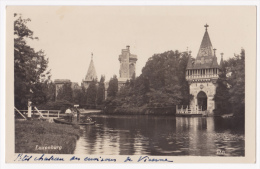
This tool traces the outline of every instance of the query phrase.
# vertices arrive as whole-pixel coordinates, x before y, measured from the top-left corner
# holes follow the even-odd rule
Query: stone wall
[[[124,49],[123,48],[122,53],[119,57],[120,65],[120,71],[119,69],[120,76],[118,77],[123,78],[129,78],[129,62],[130,52],[128,50]]]

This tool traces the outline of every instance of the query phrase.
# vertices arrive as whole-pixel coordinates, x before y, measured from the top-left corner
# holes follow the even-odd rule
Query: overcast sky
[[[246,57],[250,57],[250,52],[255,49],[256,44],[255,40],[256,32],[256,14],[255,7],[242,7],[234,6],[230,7],[211,6],[197,7],[193,6],[187,7],[118,7],[54,7],[15,7],[15,12],[22,14],[23,18],[30,18],[31,21],[28,26],[40,40],[29,43],[37,50],[43,49],[46,55],[49,59],[49,67],[52,71],[52,80],[57,79],[70,79],[71,81],[81,83],[87,72],[91,57],[91,51],[94,55],[94,63],[98,77],[105,74],[107,82],[114,74],[119,76],[119,63],[118,58],[122,49],[129,45],[131,53],[137,55],[138,59],[136,67],[136,74],[140,76],[141,70],[149,57],[156,53],[161,53],[170,50],[186,51],[188,47],[192,52],[192,56],[196,57],[205,31],[204,24],[209,24],[208,31],[213,47],[217,49],[216,53],[219,61],[221,52],[224,52],[224,60],[234,56],[234,53],[239,54],[242,46],[246,51]]]

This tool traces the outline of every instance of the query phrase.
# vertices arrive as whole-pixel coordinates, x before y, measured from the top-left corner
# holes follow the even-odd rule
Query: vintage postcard
[[[6,13],[6,122],[6,151],[5,158],[7,163],[177,163],[256,163],[256,68],[257,6],[239,6],[6,6]]]

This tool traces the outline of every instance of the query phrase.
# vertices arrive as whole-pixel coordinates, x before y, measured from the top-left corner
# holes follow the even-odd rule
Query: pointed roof
[[[193,63],[192,66],[189,64],[187,65],[187,69],[195,69],[212,68],[218,68],[219,66],[217,62],[217,57],[215,56],[215,52],[213,52],[214,48],[213,50],[212,44],[207,30],[208,25],[207,24],[205,25],[206,29],[199,49],[194,65]]]
[[[91,61],[89,65],[89,66],[85,79],[85,81],[91,81],[98,78],[97,77],[96,71],[94,65],[93,59],[93,55],[92,53]]]
[[[200,59],[202,57],[208,56],[207,57],[213,56],[213,49],[209,36],[207,29],[206,32],[204,34],[200,47],[199,51],[197,55],[197,59]]]

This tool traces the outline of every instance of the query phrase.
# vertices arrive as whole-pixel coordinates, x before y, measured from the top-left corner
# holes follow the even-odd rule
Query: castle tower
[[[134,55],[130,53],[130,46],[126,46],[126,49],[122,49],[122,51],[121,55],[119,55],[120,68],[119,73],[119,77],[118,81],[119,85],[119,89],[124,85],[126,81],[131,79],[133,76],[135,72],[136,67],[137,55]]]
[[[206,28],[203,39],[202,40],[199,51],[195,60],[192,60],[190,55],[188,62],[186,70],[186,80],[189,82],[190,94],[193,95],[193,99],[190,102],[190,107],[196,107],[205,111],[212,113],[215,108],[215,101],[213,100],[216,90],[216,82],[218,78],[219,68],[216,55],[216,49],[213,49],[209,36],[207,28],[209,27],[206,23],[205,28]]]
[[[84,80],[83,81],[83,85],[85,89],[87,89],[90,83],[91,81],[92,83],[92,81],[97,79],[97,76],[93,60],[93,52],[92,54],[91,59],[87,73]]]

